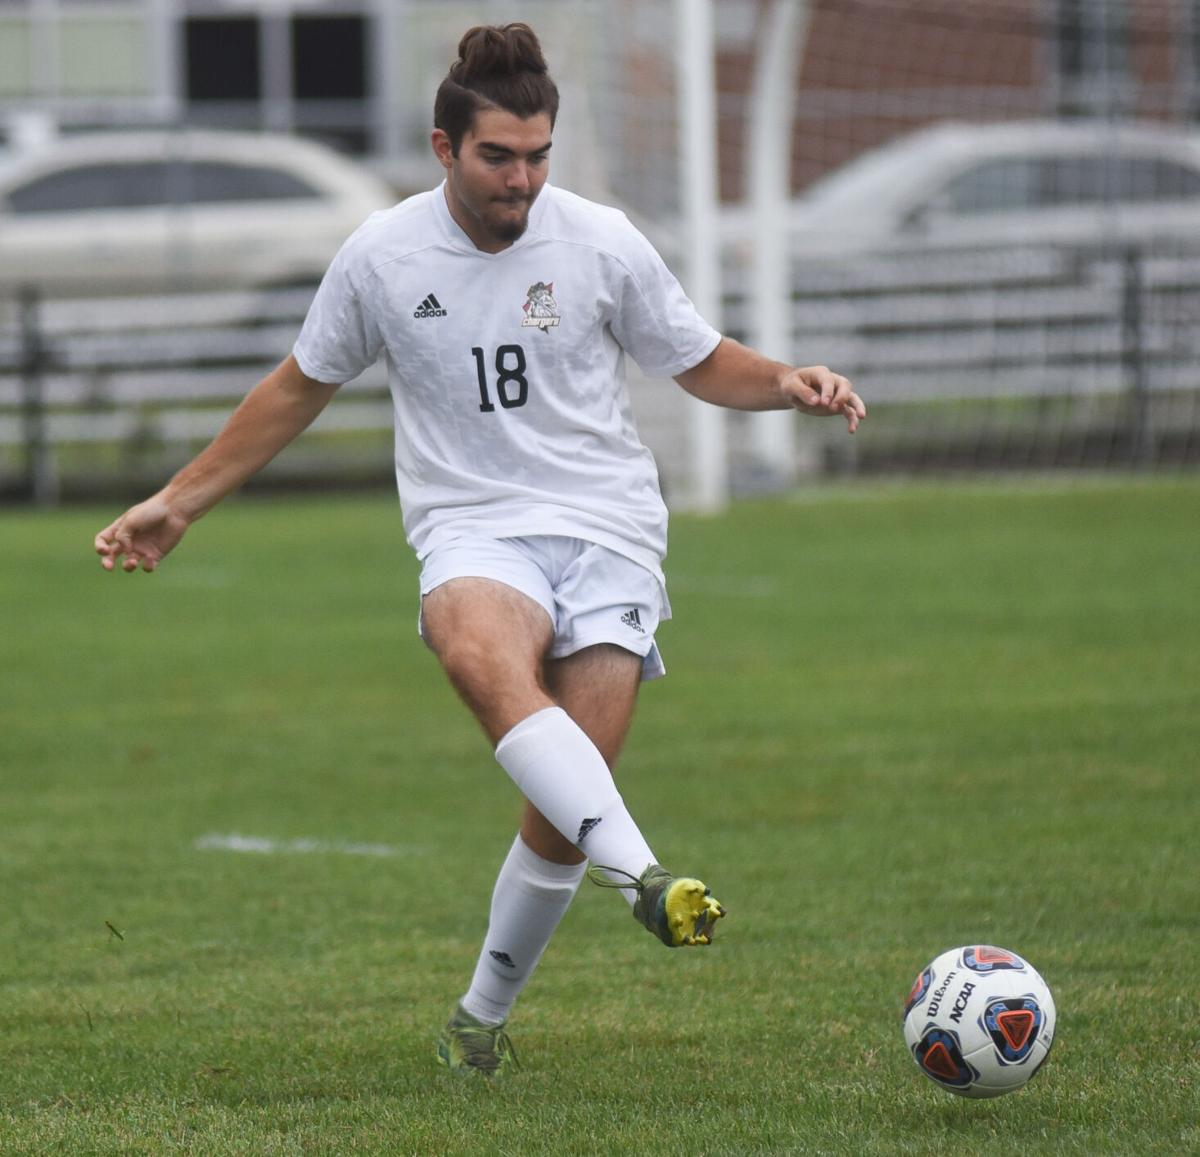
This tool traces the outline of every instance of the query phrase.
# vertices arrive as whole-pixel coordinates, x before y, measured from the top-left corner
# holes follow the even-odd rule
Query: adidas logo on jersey
[[[443,317],[447,316],[447,311],[442,308],[435,295],[431,293],[425,297],[413,314],[414,318],[422,319],[427,318]]]
[[[645,630],[641,622],[638,608],[634,608],[621,616],[621,622],[639,633],[645,634]]]

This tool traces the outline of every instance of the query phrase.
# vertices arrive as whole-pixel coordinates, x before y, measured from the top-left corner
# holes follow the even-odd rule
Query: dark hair
[[[457,157],[463,136],[471,129],[476,111],[486,108],[500,108],[525,120],[539,113],[549,113],[552,128],[556,118],[559,100],[558,90],[550,75],[537,36],[526,23],[511,23],[503,26],[477,26],[464,33],[458,47],[458,58],[439,87],[434,104],[434,125],[446,133]]]

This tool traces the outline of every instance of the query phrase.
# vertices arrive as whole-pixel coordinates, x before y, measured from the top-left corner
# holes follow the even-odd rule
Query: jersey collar
[[[538,232],[538,226],[544,210],[547,194],[551,192],[550,183],[545,183],[538,197],[531,208],[527,228],[520,238],[507,248],[493,255],[479,249],[450,214],[446,198],[445,180],[434,191],[433,202],[435,218],[448,242],[454,247],[483,259],[499,260],[529,244]]]

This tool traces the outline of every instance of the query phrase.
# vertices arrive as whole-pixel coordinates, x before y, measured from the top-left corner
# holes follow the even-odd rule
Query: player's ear
[[[448,134],[440,128],[434,128],[431,135],[431,144],[439,162],[447,171],[451,168],[453,161],[453,146]]]

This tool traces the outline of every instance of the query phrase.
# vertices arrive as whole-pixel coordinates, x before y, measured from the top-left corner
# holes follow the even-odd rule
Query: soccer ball
[[[950,1093],[973,1098],[989,1098],[1014,1091],[1025,1084],[1044,1062],[1053,1041],[1057,1011],[1049,988],[1035,969],[1011,950],[979,945],[954,948],[936,957],[917,977],[904,1007],[904,1036],[915,1062],[925,1075]]]

